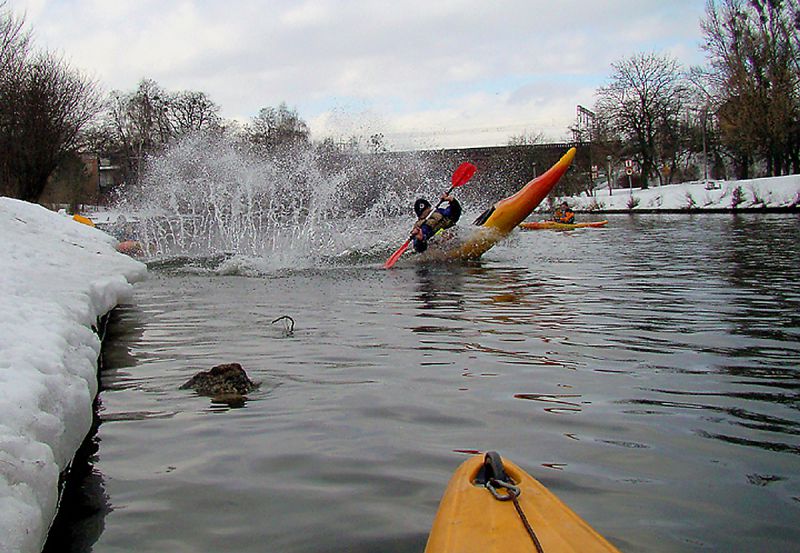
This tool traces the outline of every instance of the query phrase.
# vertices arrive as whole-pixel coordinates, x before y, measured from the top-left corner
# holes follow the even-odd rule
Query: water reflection
[[[59,506],[59,511],[52,525],[42,553],[88,553],[104,531],[106,516],[112,511],[111,500],[106,490],[105,477],[96,466],[101,441],[96,432],[100,424],[97,412],[102,408],[99,398],[94,405],[94,421],[90,432],[73,459]]]
[[[243,408],[247,405],[248,401],[247,397],[243,396],[232,396],[228,397],[218,397],[210,398],[210,406],[209,411],[217,413],[224,412],[233,409],[238,409]]]
[[[514,398],[542,402],[548,405],[543,411],[555,414],[581,412],[581,404],[575,401],[567,401],[581,398],[580,394],[565,394],[555,395],[524,393],[514,394]]]
[[[470,351],[477,351],[489,354],[496,358],[508,358],[510,362],[528,364],[541,365],[568,368],[574,368],[574,366],[564,361],[553,359],[545,355],[536,355],[526,350],[514,350],[491,347],[477,343],[465,343],[464,349]]]
[[[702,430],[698,430],[698,435],[707,438],[718,440],[732,444],[758,448],[770,451],[786,453],[791,453],[796,455],[800,454],[800,446],[779,442],[751,439],[738,436],[734,436],[727,434],[706,432]]]
[[[464,296],[462,291],[464,278],[463,272],[464,268],[456,264],[434,264],[428,265],[422,264],[415,269],[416,291],[415,299],[418,303],[417,309],[422,310],[454,312],[462,312],[464,308]]]
[[[763,216],[758,218],[746,217],[734,217],[730,224],[730,233],[724,248],[727,271],[725,275],[731,286],[743,292],[732,299],[737,308],[729,319],[736,327],[736,333],[757,338],[765,338],[783,341],[800,339],[800,298],[794,277],[797,261],[800,257],[800,217],[792,218]]]
[[[99,467],[101,439],[100,428],[105,422],[144,420],[150,418],[172,418],[176,412],[139,411],[107,413],[101,396],[105,390],[137,389],[129,370],[140,363],[132,351],[132,344],[142,339],[144,328],[141,311],[135,305],[120,305],[109,314],[106,324],[104,340],[99,361],[99,390],[93,406],[93,421],[91,429],[71,463],[57,515],[49,532],[43,553],[89,553],[104,531],[106,516],[113,510],[111,499],[106,490],[105,477]]]

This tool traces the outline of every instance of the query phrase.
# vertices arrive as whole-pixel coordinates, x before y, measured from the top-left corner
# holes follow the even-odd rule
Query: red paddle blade
[[[452,181],[453,188],[461,186],[471,179],[478,167],[469,162],[464,162],[453,172]]]
[[[403,254],[409,246],[411,242],[411,239],[409,239],[396,251],[393,253],[385,263],[384,266],[385,269],[391,268]]]

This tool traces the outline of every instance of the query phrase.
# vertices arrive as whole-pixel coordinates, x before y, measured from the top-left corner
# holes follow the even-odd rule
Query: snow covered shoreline
[[[800,175],[733,181],[703,181],[651,187],[647,189],[615,189],[610,193],[607,188],[596,189],[594,196],[575,196],[553,198],[553,206],[565,200],[575,212],[590,213],[686,213],[709,212],[791,212],[800,210]],[[550,206],[543,204],[539,210],[548,211]]]
[[[132,283],[145,278],[147,270],[145,265],[115,251],[116,240],[107,234],[36,205],[2,197],[0,203],[0,304],[3,316],[0,320],[0,493],[0,553],[37,553],[41,551],[57,509],[59,476],[68,466],[91,427],[93,401],[98,389],[97,362],[102,340],[93,329],[101,318],[131,293]]]

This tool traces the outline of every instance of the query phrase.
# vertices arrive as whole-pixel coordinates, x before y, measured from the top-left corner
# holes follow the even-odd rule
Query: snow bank
[[[0,375],[0,552],[37,553],[41,551],[57,507],[59,475],[68,465],[90,428],[92,417],[92,403],[97,391],[97,361],[101,340],[92,329],[98,318],[109,311],[130,293],[131,283],[146,276],[146,266],[115,251],[116,240],[103,232],[47,210],[40,206],[7,198],[0,198]]]
[[[800,202],[800,174],[791,176],[732,181],[704,181],[652,187],[647,189],[614,189],[611,196],[607,188],[596,190],[593,197],[586,196],[558,198],[554,202],[568,201],[571,208],[581,211],[625,211],[692,210],[717,210],[797,207]]]

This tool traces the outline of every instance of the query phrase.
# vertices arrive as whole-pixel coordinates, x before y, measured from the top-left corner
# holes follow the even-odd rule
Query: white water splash
[[[232,257],[261,260],[260,264],[272,268],[309,266],[340,257],[371,256],[382,258],[405,232],[398,233],[398,225],[410,226],[410,203],[419,190],[432,188],[423,178],[409,184],[408,175],[423,175],[427,172],[422,161],[405,159],[404,163],[416,166],[404,168],[375,156],[355,155],[326,158],[313,148],[296,150],[268,159],[220,138],[194,135],[177,142],[163,154],[150,160],[140,186],[125,193],[118,206],[120,210],[138,215],[137,237],[153,256],[179,256],[202,257],[223,254]]]

